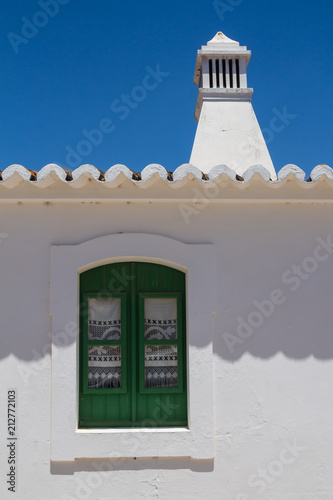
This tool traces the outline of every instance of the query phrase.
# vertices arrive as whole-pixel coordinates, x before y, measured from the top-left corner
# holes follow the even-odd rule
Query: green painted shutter
[[[123,262],[97,267],[82,273],[80,277],[80,372],[79,427],[145,427],[182,426],[187,425],[186,335],[185,309],[185,274],[172,268],[151,263]],[[172,318],[161,320],[161,313],[157,311],[170,311]],[[112,310],[112,320],[105,320],[108,313]]]

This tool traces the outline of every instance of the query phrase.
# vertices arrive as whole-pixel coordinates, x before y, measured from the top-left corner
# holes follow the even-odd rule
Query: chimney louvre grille
[[[231,59],[208,59],[208,74],[209,88],[241,88],[240,81],[241,81],[240,74],[240,63],[239,59],[229,58]],[[201,74],[200,83],[201,87],[203,84],[203,79]]]

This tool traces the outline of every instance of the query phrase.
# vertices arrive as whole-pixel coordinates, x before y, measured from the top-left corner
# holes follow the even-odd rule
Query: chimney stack
[[[215,37],[198,51],[195,70],[194,83],[198,85],[198,95],[195,113],[195,118],[198,124],[190,161],[195,166],[206,174],[216,165],[225,165],[241,176],[250,166],[261,165],[271,173],[272,180],[276,179],[276,173],[251,103],[253,89],[247,87],[247,66],[252,52],[225,36],[222,32],[218,32]]]

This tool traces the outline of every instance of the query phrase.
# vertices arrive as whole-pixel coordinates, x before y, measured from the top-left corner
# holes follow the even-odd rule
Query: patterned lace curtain
[[[109,346],[88,346],[88,388],[117,388],[121,387],[121,346]]]
[[[88,340],[120,340],[121,334],[121,299],[118,298],[114,299],[111,298],[107,299],[89,299],[88,312]]]
[[[88,388],[116,388],[121,387],[121,346],[107,345],[101,345],[97,346],[88,346]],[[121,299],[89,299],[88,306],[88,340],[121,340]]]
[[[145,385],[147,388],[178,387],[178,357],[177,346],[169,344],[167,345],[145,345]],[[174,298],[168,299],[163,298],[159,299],[145,299],[144,320],[145,325],[144,332],[144,336],[145,340],[173,340],[177,339],[177,300]]]
[[[161,298],[163,299],[145,299],[145,340],[170,340],[177,339],[177,299],[174,298],[168,299]]]

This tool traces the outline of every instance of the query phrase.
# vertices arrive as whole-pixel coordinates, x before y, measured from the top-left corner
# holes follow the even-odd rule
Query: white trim
[[[94,239],[78,245],[51,246],[50,306],[52,317],[52,384],[51,461],[71,461],[77,458],[147,457],[174,457],[187,456],[197,459],[209,459],[214,457],[213,355],[213,312],[215,308],[215,297],[214,274],[215,252],[214,246],[209,244],[187,244],[161,236],[145,234],[117,234]],[[147,429],[77,429],[78,378],[77,362],[78,350],[78,276],[86,269],[107,263],[131,260],[156,262],[183,270],[187,273],[187,309],[189,428]]]

